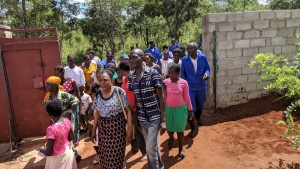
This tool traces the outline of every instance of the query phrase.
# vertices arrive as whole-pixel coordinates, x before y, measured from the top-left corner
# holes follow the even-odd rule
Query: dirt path
[[[282,112],[288,104],[288,101],[282,100],[272,103],[278,96],[272,96],[264,98],[253,100],[247,103],[231,107],[221,110],[216,114],[204,114],[203,119],[205,126],[199,127],[199,133],[197,137],[192,139],[186,136],[185,139],[186,158],[182,160],[177,157],[178,151],[176,140],[173,149],[169,151],[167,147],[167,134],[162,135],[159,139],[159,146],[164,164],[166,169],[171,168],[208,169],[241,169],[245,168],[250,169],[266,169],[289,168],[295,169],[300,167],[299,152],[291,149],[288,140],[283,137],[284,127],[275,125],[278,120],[282,119]],[[1,159],[0,168],[19,168],[31,168],[42,169],[45,162],[42,158],[36,156],[37,150],[43,143],[43,139],[21,147],[27,153],[20,158],[10,164],[9,162],[3,163],[8,156]],[[80,169],[89,169],[100,168],[99,165],[94,166],[92,163],[94,156],[94,151],[91,145],[90,139],[83,135],[78,149],[83,158],[79,165]],[[134,154],[128,153],[130,146],[126,147],[126,162],[127,168],[138,169],[147,169],[146,162],[139,162],[141,155],[140,153]],[[190,131],[187,129],[185,135]]]

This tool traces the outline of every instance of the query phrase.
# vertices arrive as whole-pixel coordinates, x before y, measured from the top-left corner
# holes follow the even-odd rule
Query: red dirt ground
[[[186,136],[185,139],[186,158],[182,160],[177,157],[178,151],[176,140],[173,150],[168,150],[167,145],[167,139],[168,137],[166,133],[159,138],[159,147],[164,165],[166,169],[171,168],[208,169],[287,169],[299,169],[300,165],[299,152],[290,148],[290,141],[282,136],[286,127],[275,125],[278,120],[282,119],[283,115],[282,111],[289,105],[289,101],[282,99],[273,103],[279,96],[270,96],[262,98],[253,100],[247,103],[229,107],[221,110],[214,114],[203,113],[203,121],[206,125],[199,127],[199,135],[193,139]],[[9,161],[10,154],[0,159],[0,168],[19,168],[25,168],[42,169],[45,162],[45,160],[38,156],[36,150],[45,142],[44,138],[36,141],[32,140],[26,142],[20,147],[26,154],[19,157],[14,161]],[[79,164],[79,168],[84,169],[91,169],[100,168],[99,164],[93,166],[94,151],[91,145],[90,139],[83,134],[80,144],[77,148],[83,158]],[[127,168],[138,169],[147,169],[146,162],[139,162],[141,153],[133,154],[129,152],[131,146],[127,146],[126,151],[126,164]],[[185,135],[190,131],[187,128]]]

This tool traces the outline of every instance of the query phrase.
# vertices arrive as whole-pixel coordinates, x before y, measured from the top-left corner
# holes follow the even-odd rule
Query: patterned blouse
[[[125,92],[122,88],[116,87],[115,87],[113,92],[112,92],[111,96],[107,98],[103,98],[101,91],[97,91],[95,99],[92,106],[93,111],[94,110],[98,110],[100,113],[100,117],[108,118],[113,117],[119,115],[119,113],[122,113],[122,107],[119,100],[116,89],[117,90],[118,89],[120,96],[124,106],[124,108],[128,106],[129,106],[129,102]]]
[[[72,83],[77,81],[75,81],[75,80],[71,78],[72,79],[69,79],[63,83],[64,91],[73,95],[75,95],[75,91],[74,91]]]
[[[56,100],[57,99],[58,99],[62,101],[63,114],[61,115],[64,115],[65,111],[69,110],[70,109],[75,105],[79,103],[79,100],[77,98],[70,94],[66,92],[60,91],[59,89],[57,96]],[[44,101],[44,105],[46,106],[49,101],[52,100],[52,97],[51,94],[48,101]]]

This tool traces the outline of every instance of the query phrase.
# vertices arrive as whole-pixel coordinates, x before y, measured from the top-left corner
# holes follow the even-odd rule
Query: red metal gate
[[[5,91],[5,84],[8,90],[7,98],[1,94],[0,99],[0,106],[3,106],[5,110],[0,112],[1,117],[0,120],[0,125],[5,123],[6,135],[0,135],[0,141],[8,140],[10,136],[8,130],[9,129],[8,122],[9,116],[11,114],[13,127],[15,130],[16,138],[21,138],[40,135],[44,134],[49,123],[49,117],[42,102],[46,92],[44,87],[38,88],[34,88],[34,78],[39,77],[46,78],[49,76],[53,75],[53,70],[56,65],[61,65],[61,58],[60,56],[56,28],[48,28],[44,29],[20,30],[7,30],[5,31],[20,32],[30,32],[53,31],[53,37],[39,38],[0,38],[2,66],[4,71],[1,73],[5,75],[5,80],[0,81],[0,92]],[[11,107],[11,113],[9,110]]]

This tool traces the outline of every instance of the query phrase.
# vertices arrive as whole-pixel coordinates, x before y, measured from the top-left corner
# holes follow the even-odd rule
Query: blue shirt
[[[191,91],[197,91],[206,90],[207,82],[207,80],[204,80],[202,79],[205,73],[206,74],[209,76],[210,72],[210,66],[208,62],[208,60],[205,55],[199,52],[197,52],[197,70],[195,74],[195,72],[193,64],[191,60],[191,57],[187,55],[183,57],[181,67],[181,71],[180,75],[182,79],[185,79],[188,83],[190,92]]]
[[[154,63],[158,63],[161,58],[161,55],[159,49],[156,47],[153,48],[153,52],[152,49],[150,47],[146,49],[146,53],[151,53],[154,57]]]
[[[140,83],[137,82],[136,72],[134,71],[128,78],[128,86],[130,91],[134,91],[137,103],[138,111],[138,119],[141,121],[153,121],[159,119],[160,119],[161,114],[159,106],[159,101],[158,96],[156,92],[156,88],[158,87],[162,87],[163,82],[161,77],[155,69],[150,69],[152,68],[145,67],[145,69],[140,80]]]
[[[114,63],[114,64],[116,68],[116,61],[115,60],[111,60],[111,62],[107,62],[107,59],[105,59],[101,61],[103,63],[104,69],[107,69],[107,65],[110,63]]]
[[[176,48],[180,48],[180,44],[178,43],[173,44],[175,45],[171,44],[170,43],[169,50],[171,52],[173,52]]]

